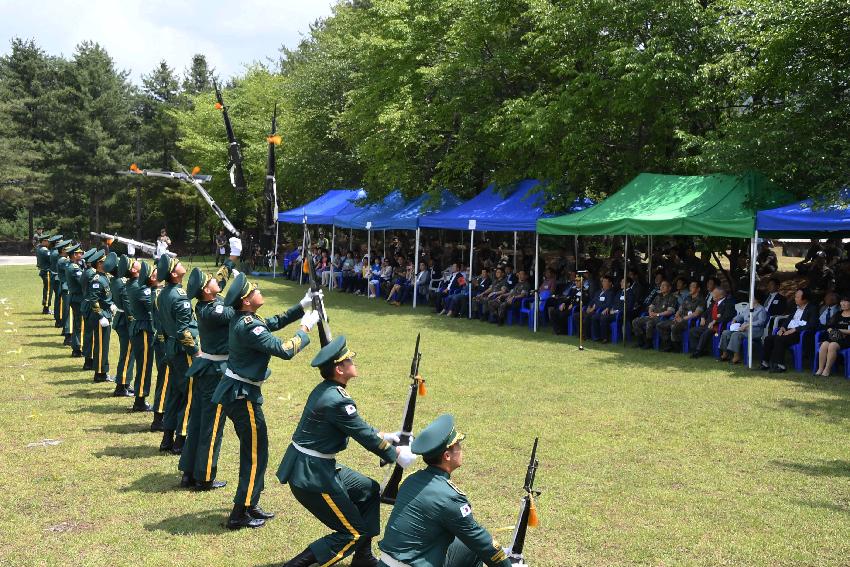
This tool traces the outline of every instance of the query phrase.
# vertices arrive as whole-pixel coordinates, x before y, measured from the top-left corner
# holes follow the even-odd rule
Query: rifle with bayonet
[[[281,143],[281,136],[276,133],[277,104],[275,104],[271,125],[271,130],[270,134],[267,138],[268,142],[268,153],[264,195],[265,199],[265,233],[268,235],[275,233],[278,213],[276,182],[275,174],[276,166],[275,147]]]
[[[319,295],[320,289],[320,282],[317,280],[313,258],[309,252],[310,244],[309,232],[307,232],[306,239],[306,245],[302,254],[304,258],[304,262],[302,269],[308,276],[310,285],[310,289],[313,293],[313,310],[319,314],[318,326],[320,342],[320,346],[323,347],[330,343],[332,339],[329,322],[324,306],[323,298]]]
[[[419,375],[419,368],[421,359],[420,346],[421,334],[417,334],[415,349],[411,364],[410,376],[411,382],[409,389],[408,397],[403,416],[401,430],[399,434],[400,440],[395,446],[409,446],[412,439],[412,431],[417,398],[426,394],[424,379]],[[391,505],[395,503],[403,474],[403,468],[395,463],[389,475],[381,488],[380,497],[381,502]],[[384,466],[387,462],[382,462],[380,466]]]
[[[130,246],[148,253],[152,256],[155,256],[157,248],[155,244],[136,240],[102,232],[90,232],[90,235],[123,243],[128,247],[128,253]],[[176,257],[176,253],[165,250],[163,253],[170,257]]]
[[[232,186],[236,189],[238,193],[244,193],[247,187],[242,166],[242,157],[238,142],[235,136],[229,116],[228,108],[224,103],[221,92],[215,80],[213,81],[217,101],[214,108],[222,111],[228,142],[228,162],[226,167],[229,171],[230,179]]]
[[[536,456],[539,438],[535,438],[523,488],[526,493],[521,500],[518,519],[515,527],[511,544],[506,550],[506,554],[514,565],[526,566],[523,555],[523,550],[528,526],[536,528],[539,523],[534,499],[540,495],[540,491],[534,490],[534,484],[539,462]]]

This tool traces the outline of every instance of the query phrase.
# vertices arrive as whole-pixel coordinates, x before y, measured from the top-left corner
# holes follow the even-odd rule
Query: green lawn
[[[380,429],[396,429],[400,421],[415,335],[422,331],[422,371],[429,388],[417,415],[417,429],[442,412],[454,412],[466,437],[464,466],[454,476],[473,502],[476,517],[506,543],[516,514],[532,437],[540,436],[538,486],[544,493],[537,503],[542,527],[530,531],[526,553],[533,567],[576,565],[847,565],[850,554],[850,459],[847,438],[850,390],[843,378],[819,379],[792,373],[780,376],[729,368],[714,361],[594,345],[579,353],[573,339],[552,336],[548,328],[534,336],[523,326],[500,328],[485,323],[439,318],[424,309],[399,308],[333,292],[325,298],[334,332],[347,334],[362,374],[349,388],[364,416]],[[273,374],[264,390],[271,454],[262,506],[280,515],[258,531],[227,532],[222,525],[231,506],[234,486],[201,494],[178,489],[177,457],[158,454],[159,435],[147,432],[150,417],[128,413],[129,400],[111,398],[111,385],[93,384],[78,359],[71,359],[49,317],[40,315],[40,283],[33,267],[0,267],[0,339],[0,486],[5,494],[0,505],[0,565],[261,565],[284,561],[325,531],[273,477],[307,395],[319,377],[308,365],[318,347],[314,344],[292,362],[272,361]],[[261,313],[272,315],[297,301],[304,290],[285,281],[261,282],[268,302]],[[235,434],[227,426],[218,476],[236,485],[238,455]],[[353,444],[341,461],[377,479],[383,478],[376,458]],[[45,439],[61,440],[59,445],[27,446]],[[112,340],[112,360],[117,357],[117,340]]]

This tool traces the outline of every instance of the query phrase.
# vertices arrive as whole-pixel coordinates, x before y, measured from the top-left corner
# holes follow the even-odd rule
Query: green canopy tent
[[[683,176],[642,173],[606,200],[589,209],[570,215],[538,219],[537,233],[551,235],[681,235],[750,238],[751,277],[750,282],[750,311],[751,315],[755,281],[752,260],[755,256],[755,222],[756,210],[774,207],[789,202],[791,197],[761,174],[752,171],[738,175],[718,174],[699,176]]]

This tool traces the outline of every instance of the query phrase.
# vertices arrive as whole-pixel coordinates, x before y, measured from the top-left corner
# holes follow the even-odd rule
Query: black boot
[[[180,483],[180,488],[192,488],[196,486],[196,482],[192,476],[186,473],[183,473]]]
[[[154,412],[153,420],[150,426],[150,431],[154,432],[159,431],[164,431],[163,424],[163,420],[164,414],[159,412]]]
[[[51,314],[49,307],[45,306],[44,305],[42,312],[42,314]]]
[[[106,373],[95,373],[93,377],[93,382],[98,383],[104,382],[108,381]]]
[[[296,556],[286,563],[285,563],[283,567],[309,567],[315,563],[317,563],[317,559],[309,547]]]
[[[118,384],[117,383],[115,389],[113,393],[113,397],[133,397],[135,393],[129,386]]]
[[[265,520],[251,517],[247,512],[244,505],[235,504],[227,522],[227,528],[233,530],[245,528],[257,528],[261,527],[265,524]],[[312,564],[312,562],[303,564],[306,566]],[[313,561],[315,563],[315,557]]]
[[[152,409],[150,405],[146,403],[144,397],[136,397],[133,406],[131,407],[131,411],[136,412],[148,412]]]
[[[180,455],[182,452],[186,437],[178,434],[175,438],[173,445],[171,449],[172,454],[176,455]]]
[[[228,483],[226,481],[216,480],[209,481],[197,481],[195,485],[195,489],[199,491],[209,491],[225,487]],[[260,517],[258,516],[251,516],[254,517]]]
[[[72,338],[71,335],[66,335],[64,340],[63,342],[63,346],[71,346],[72,342]]]
[[[78,350],[73,350],[71,354],[71,357],[74,358],[79,358],[83,357],[83,355],[82,351]]]
[[[265,520],[269,520],[275,517],[274,513],[264,511],[260,506],[256,504],[247,508],[247,512],[251,517]]]
[[[351,567],[375,567],[379,564],[378,559],[374,557],[371,547],[371,538],[364,539],[355,552],[351,563]]]
[[[163,430],[163,437],[159,449],[162,453],[163,452],[171,451],[174,445],[174,430]]]
[[[86,358],[84,362],[83,369],[83,371],[93,370],[93,359],[89,358]]]

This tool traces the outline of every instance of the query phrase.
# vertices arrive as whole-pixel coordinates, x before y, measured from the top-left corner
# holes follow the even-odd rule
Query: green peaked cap
[[[456,443],[464,439],[465,435],[457,431],[455,427],[455,420],[453,416],[449,414],[444,414],[437,418],[417,435],[411,445],[411,452],[428,457],[439,455]]]

